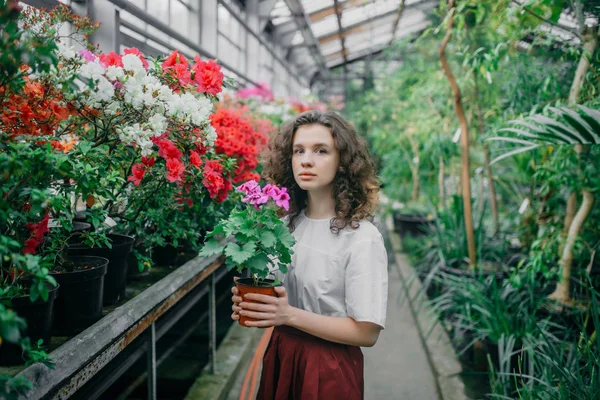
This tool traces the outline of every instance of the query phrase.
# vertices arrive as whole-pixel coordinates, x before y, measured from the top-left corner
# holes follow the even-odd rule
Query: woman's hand
[[[233,303],[232,308],[233,312],[231,316],[232,320],[236,321],[239,320],[239,312],[241,309],[238,304],[242,302],[242,298],[243,297],[239,296],[239,291],[236,286],[233,286],[231,290],[233,295],[232,297],[232,301]],[[235,277],[233,279],[235,283],[239,278],[240,277]]]
[[[245,326],[265,328],[273,326],[288,325],[290,322],[294,308],[288,304],[288,298],[287,293],[284,287],[280,286],[274,288],[279,297],[251,293],[245,295],[245,300],[250,300],[258,302],[256,303],[242,301],[239,306],[234,308],[234,315],[237,309],[237,319],[241,315],[251,318],[257,319],[259,321],[247,321]]]

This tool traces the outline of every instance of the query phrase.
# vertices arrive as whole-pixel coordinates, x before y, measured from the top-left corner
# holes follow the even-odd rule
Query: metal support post
[[[209,279],[209,359],[210,373],[213,374],[215,373],[216,361],[216,297],[215,291],[216,293],[216,282],[215,275],[216,274],[212,273]]]
[[[148,329],[147,354],[147,374],[148,396],[148,400],[157,400],[157,390],[156,383],[157,379],[156,374],[156,336],[155,323],[152,323]]]

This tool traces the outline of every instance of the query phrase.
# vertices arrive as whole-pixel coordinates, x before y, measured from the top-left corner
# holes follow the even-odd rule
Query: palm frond
[[[565,107],[550,107],[549,109],[553,115],[549,116],[541,114],[536,114],[521,120],[514,120],[507,122],[513,126],[504,128],[498,130],[498,135],[486,140],[507,142],[517,145],[516,149],[512,149],[494,159],[492,164],[508,157],[531,150],[542,145],[553,145],[600,144],[600,111],[589,108],[578,104],[576,110]],[[515,138],[515,134],[527,140]]]

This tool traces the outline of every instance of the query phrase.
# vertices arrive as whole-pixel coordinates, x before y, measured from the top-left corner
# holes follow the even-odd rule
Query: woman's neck
[[[313,219],[320,219],[333,218],[336,216],[335,209],[335,200],[333,197],[332,188],[328,188],[328,189],[316,191],[308,191],[308,199],[306,211],[306,217]]]

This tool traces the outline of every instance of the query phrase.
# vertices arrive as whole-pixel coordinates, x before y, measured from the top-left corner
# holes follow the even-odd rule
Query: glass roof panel
[[[342,16],[342,26],[345,28],[377,17],[396,10],[399,5],[399,0],[381,0],[379,1],[370,2],[365,5],[356,7],[349,8],[343,11]]]
[[[302,4],[306,13],[309,15],[315,12],[334,6],[334,0],[302,0]],[[340,4],[345,2],[345,0],[340,0],[339,2]]]
[[[302,25],[296,27],[296,21],[301,24],[300,19],[294,19],[287,5],[294,6],[295,1],[300,3],[307,17],[308,25],[319,45],[319,51],[328,66],[337,66],[344,62],[344,50],[347,61],[380,50],[389,44],[393,37],[399,38],[422,31],[429,23],[427,13],[440,3],[435,0],[405,0],[405,9],[394,34],[392,30],[402,0],[337,0],[340,6],[342,31],[341,35],[335,8],[335,0],[277,0],[270,13],[271,22],[275,25],[278,35],[296,31],[291,42],[292,46],[302,45],[309,38],[299,32]],[[305,61],[317,69],[318,57],[294,57]],[[298,51],[309,54],[317,50],[311,48],[297,47]]]
[[[291,20],[291,13],[284,0],[277,0],[270,13],[269,16],[272,22],[276,26]]]
[[[317,38],[320,37],[325,36],[338,31],[338,24],[337,17],[334,13],[322,19],[317,22],[312,22],[311,26],[313,33]]]
[[[341,42],[340,40],[334,40],[336,41],[329,42],[323,45],[321,45],[321,51],[323,55],[327,55],[331,54],[335,52],[341,51],[342,47]]]

